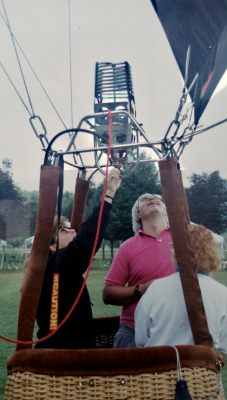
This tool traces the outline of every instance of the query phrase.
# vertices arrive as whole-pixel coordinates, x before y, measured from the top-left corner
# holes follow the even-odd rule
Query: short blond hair
[[[196,224],[190,224],[188,228],[192,249],[193,250],[198,272],[207,272],[218,271],[220,264],[220,256],[219,252],[218,247],[213,237],[212,232],[202,225]]]
[[[162,202],[162,197],[158,194],[145,193],[141,195],[140,195],[138,199],[135,202],[132,208],[132,228],[135,234],[137,234],[140,229],[142,228],[142,224],[138,214],[139,210],[139,201],[143,199],[144,197],[148,197],[153,196],[161,200]]]

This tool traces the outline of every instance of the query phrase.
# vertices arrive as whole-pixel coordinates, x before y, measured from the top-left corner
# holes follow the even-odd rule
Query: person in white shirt
[[[194,344],[192,333],[185,304],[179,271],[167,277],[155,280],[142,297],[139,302],[135,311],[135,341],[137,347],[160,346],[167,345]],[[207,318],[209,330],[213,338],[214,346],[220,351],[227,353],[227,287],[214,280],[209,274],[217,270],[220,264],[219,252],[211,232],[202,225],[190,224],[189,231],[192,247],[197,267],[198,278],[205,310]]]

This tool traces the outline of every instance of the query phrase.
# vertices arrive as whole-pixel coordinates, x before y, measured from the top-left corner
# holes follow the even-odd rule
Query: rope
[[[224,119],[207,127],[198,131],[196,131],[191,134],[185,135],[184,139],[187,139],[191,137],[192,136],[193,136],[203,133],[220,125],[227,122],[227,118]]]
[[[69,318],[77,305],[87,282],[91,268],[98,240],[100,229],[104,205],[104,199],[107,187],[108,170],[111,151],[112,136],[113,126],[112,115],[110,111],[108,111],[109,131],[108,145],[107,152],[106,172],[101,200],[100,210],[99,213],[97,227],[96,235],[91,255],[88,267],[84,279],[84,281],[78,294],[73,304],[68,312],[57,328],[52,331],[46,336],[40,339],[29,341],[23,341],[12,339],[2,335],[0,335],[0,339],[14,344],[31,345],[36,344],[44,341],[48,339],[54,335],[65,323]]]
[[[179,143],[179,147],[177,151],[178,159],[179,159],[184,150],[184,149],[189,142],[193,139],[193,137],[203,133],[220,125],[227,122],[227,118],[224,119],[203,129],[196,131],[192,131],[192,128],[190,128],[192,132],[188,133],[186,133],[186,128],[185,130],[181,136],[177,138],[176,142],[175,142],[169,147],[169,151],[171,151],[173,147],[174,147],[176,143]]]
[[[0,61],[0,64],[6,76],[13,87],[22,103],[26,109],[30,116],[32,116],[32,115],[29,109],[23,99],[15,85],[10,77],[2,63]]]
[[[73,129],[74,124],[73,117],[73,97],[72,80],[72,56],[71,39],[71,2],[72,1],[68,0],[68,11],[69,29],[69,60],[70,78],[70,97],[71,115],[71,126]]]
[[[176,352],[177,366],[177,380],[179,381],[183,379],[182,374],[180,359],[180,358],[178,350],[175,346],[171,346],[175,351]]]
[[[13,33],[12,32],[8,17],[4,3],[4,0],[1,0],[7,23],[10,33],[12,40],[13,45],[18,63],[22,78],[27,95],[30,106],[31,107],[32,115],[35,115],[31,99],[28,89],[24,74],[22,68],[20,60],[16,46]]]
[[[13,32],[11,31],[14,38],[14,40],[21,52],[31,70],[40,86],[43,91],[47,97],[48,100],[51,105],[56,113],[58,117],[65,129],[67,129],[67,127],[65,123],[55,105],[46,90],[39,77],[29,60],[18,41],[15,36]],[[29,110],[28,109],[16,88],[8,74],[2,64],[1,65],[6,75],[22,101],[22,102],[27,110]],[[10,31],[10,28],[0,10],[0,16],[7,27]],[[28,111],[30,115],[31,115],[30,111]]]

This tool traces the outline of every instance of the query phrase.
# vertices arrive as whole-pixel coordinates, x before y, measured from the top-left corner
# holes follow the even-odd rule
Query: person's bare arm
[[[128,287],[104,284],[103,295],[103,300],[105,304],[119,305],[122,306],[131,304],[134,302],[138,301],[138,297],[135,296],[135,288],[136,286],[130,286]],[[150,281],[143,284],[136,285],[142,296],[152,281]]]
[[[105,195],[105,201],[111,203],[112,203],[112,199],[113,199],[117,191],[120,186],[122,178],[121,178],[120,174],[120,170],[117,168],[113,168],[111,172],[109,173],[108,177],[106,194]]]
[[[120,305],[128,305],[136,301],[134,294],[134,291],[135,287],[130,287],[112,286],[105,284],[103,291],[103,300],[105,304]]]

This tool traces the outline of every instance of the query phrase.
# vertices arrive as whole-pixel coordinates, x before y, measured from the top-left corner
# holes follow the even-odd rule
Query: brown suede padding
[[[26,278],[23,288],[20,304],[18,324],[18,331],[17,336],[18,340],[27,341],[31,341],[32,339],[36,315],[44,274],[45,268],[47,261],[50,243],[53,232],[53,223],[56,206],[57,193],[60,171],[60,167],[48,166],[42,166],[41,169],[40,179],[39,200],[36,228],[32,250],[29,259],[29,263],[25,273]],[[17,345],[17,350],[30,347],[32,345]]]
[[[7,363],[8,373],[29,371],[29,372],[48,375],[65,376],[113,375],[124,374],[136,374],[154,372],[161,372],[176,369],[176,353],[174,348],[169,346],[158,347],[138,349],[134,348],[126,349],[106,349],[72,350],[42,349],[34,349],[22,350],[11,355]],[[218,356],[216,352],[207,346],[182,345],[176,346],[179,352],[181,365],[183,367],[203,367],[217,372],[219,369],[217,365]]]
[[[89,188],[89,181],[82,179],[78,176],[77,177],[76,184],[75,188],[74,201],[72,213],[71,218],[71,225],[77,232],[83,220],[83,216],[84,210],[86,203],[87,196]]]
[[[189,209],[188,205],[186,192],[184,186],[183,187],[183,182],[182,173],[180,169],[180,165],[178,163],[179,184],[180,182],[182,192],[183,202],[185,215],[187,223],[190,223],[190,216]]]
[[[191,327],[195,344],[200,344],[212,346],[212,338],[209,332],[207,321],[196,271],[196,267],[192,249],[190,243],[190,239],[187,227],[189,221],[187,205],[185,205],[186,199],[181,177],[179,173],[179,165],[176,160],[174,158],[166,160],[159,161],[159,165],[161,181],[164,198],[167,209],[171,232],[173,239],[175,254],[180,273],[186,306]]]

